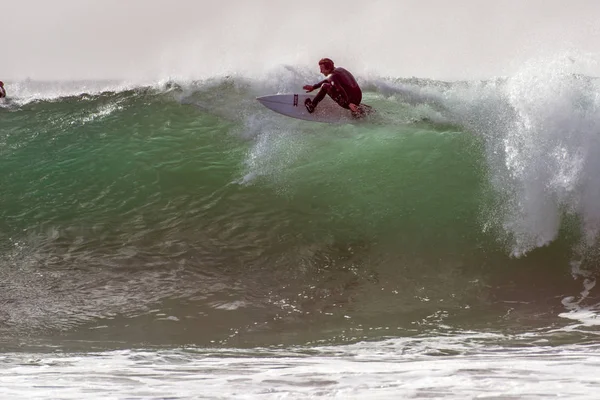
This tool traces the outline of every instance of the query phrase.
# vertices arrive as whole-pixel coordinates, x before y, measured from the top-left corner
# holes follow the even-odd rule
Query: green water
[[[0,238],[3,251],[0,268],[7,286],[3,301],[12,306],[5,313],[4,337],[12,339],[24,334],[58,343],[84,340],[99,343],[215,344],[243,346],[276,343],[345,342],[367,337],[410,335],[449,323],[467,328],[517,329],[555,324],[561,298],[581,290],[581,282],[570,278],[571,245],[579,239],[567,228],[553,245],[520,259],[511,258],[508,244],[495,222],[499,195],[490,184],[485,138],[465,128],[416,118],[420,112],[407,105],[397,106],[374,92],[365,96],[379,112],[379,119],[355,125],[326,125],[288,119],[265,110],[244,87],[228,89],[220,99],[209,89],[185,96],[178,90],[143,89],[34,102],[3,111],[0,139]]]

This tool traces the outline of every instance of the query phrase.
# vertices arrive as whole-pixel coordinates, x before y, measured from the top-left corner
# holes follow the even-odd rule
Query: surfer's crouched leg
[[[343,92],[341,92],[334,86],[330,84],[323,84],[323,87],[326,87],[327,93],[330,97],[333,100],[341,107],[346,109],[350,109],[349,104],[354,101],[348,101],[348,99]],[[359,105],[360,101],[353,103]]]
[[[317,106],[320,101],[327,95],[332,99],[339,105],[344,108],[349,109],[349,105],[343,94],[338,91],[336,87],[329,83],[323,83],[319,91],[316,96],[312,100],[308,98],[305,102],[305,105],[310,114],[312,113]]]
[[[305,107],[309,113],[313,113],[319,102],[328,94],[331,96],[332,89],[332,85],[328,83],[324,83],[317,94],[312,100],[309,98],[305,100]]]
[[[319,102],[324,99],[324,98],[327,94],[332,95],[333,87],[330,83],[323,83],[319,91],[315,97],[311,101],[313,108],[316,108]]]

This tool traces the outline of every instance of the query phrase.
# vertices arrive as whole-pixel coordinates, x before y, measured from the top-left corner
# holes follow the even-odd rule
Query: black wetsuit
[[[337,103],[344,108],[349,109],[349,104],[359,105],[362,99],[362,92],[353,75],[348,71],[340,67],[338,67],[322,81],[314,85],[313,84],[313,89],[321,88],[318,93],[312,101],[313,106],[316,106],[325,96],[327,94]]]

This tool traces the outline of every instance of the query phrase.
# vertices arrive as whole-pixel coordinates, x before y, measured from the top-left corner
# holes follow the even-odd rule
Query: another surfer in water
[[[353,75],[345,69],[340,67],[335,67],[333,61],[328,58],[324,58],[319,61],[320,72],[327,77],[322,81],[313,85],[306,85],[302,88],[308,92],[321,88],[317,95],[312,99],[306,99],[305,105],[309,113],[313,113],[319,102],[328,94],[336,103],[342,107],[351,110],[354,115],[362,115],[359,105],[362,99],[362,92]]]
[[[4,87],[4,84],[1,80],[0,82],[0,98],[5,98],[6,96],[6,91]]]

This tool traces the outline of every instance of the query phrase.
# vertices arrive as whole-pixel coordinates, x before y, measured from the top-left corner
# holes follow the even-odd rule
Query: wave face
[[[0,278],[6,285],[0,296],[3,307],[0,335],[139,343],[253,345],[276,343],[343,342],[366,337],[403,336],[454,325],[468,329],[527,329],[555,324],[561,312],[579,307],[595,307],[592,295],[600,225],[599,131],[600,117],[600,81],[574,72],[571,59],[559,59],[549,63],[531,63],[511,78],[460,82],[361,76],[365,102],[379,111],[371,121],[354,125],[323,125],[285,118],[262,107],[254,97],[270,93],[291,92],[317,78],[313,71],[281,66],[258,79],[239,75],[184,82],[171,81],[142,86],[117,82],[21,82],[12,85],[11,99],[0,108]]]

